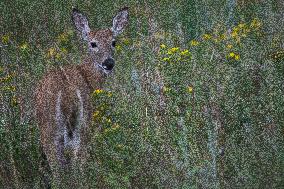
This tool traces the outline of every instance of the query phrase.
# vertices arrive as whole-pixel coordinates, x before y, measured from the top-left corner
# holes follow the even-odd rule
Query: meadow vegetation
[[[255,0],[245,1],[239,0],[175,1],[101,1],[70,1],[2,0],[0,4],[0,72],[1,101],[0,130],[0,188],[44,188],[46,177],[52,182],[50,172],[40,146],[39,131],[33,115],[33,92],[38,81],[46,71],[67,64],[78,64],[83,58],[86,47],[80,43],[71,22],[71,7],[75,5],[89,16],[91,28],[111,27],[111,20],[116,11],[124,6],[130,7],[130,23],[123,35],[118,39],[115,56],[116,62],[115,73],[109,78],[104,88],[95,90],[92,95],[96,109],[93,113],[93,120],[86,176],[90,188],[284,188],[284,14],[284,3],[280,0]]]

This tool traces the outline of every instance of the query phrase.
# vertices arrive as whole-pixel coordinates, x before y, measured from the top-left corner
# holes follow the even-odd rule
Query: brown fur
[[[88,113],[86,120],[88,120],[87,126],[89,124],[91,116],[92,105],[90,101],[90,94],[94,89],[103,87],[102,86],[105,76],[97,70],[94,70],[93,65],[89,63],[78,65],[73,65],[66,67],[64,67],[58,70],[53,70],[46,74],[41,81],[40,81],[36,91],[36,112],[38,120],[40,127],[41,138],[41,142],[45,151],[49,151],[55,158],[54,139],[57,128],[55,117],[56,102],[57,101],[59,90],[62,94],[61,106],[62,104],[62,111],[66,118],[64,119],[70,120],[75,109],[77,105],[76,89],[80,90],[82,97],[84,106],[84,110]],[[69,124],[71,127],[75,125],[69,122]]]

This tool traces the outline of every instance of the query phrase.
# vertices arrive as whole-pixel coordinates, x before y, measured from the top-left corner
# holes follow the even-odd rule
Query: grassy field
[[[46,71],[67,64],[78,64],[84,55],[85,48],[83,44],[79,43],[71,21],[71,7],[75,6],[88,15],[91,27],[96,28],[110,27],[112,17],[121,7],[128,6],[130,11],[130,22],[128,28],[118,40],[115,56],[117,62],[114,74],[110,77],[104,88],[95,90],[93,94],[93,100],[97,108],[93,114],[92,135],[89,147],[89,156],[86,176],[89,188],[259,188],[284,188],[284,3],[280,0],[236,0],[143,1],[132,0],[128,1],[76,0],[69,1],[59,0],[12,0],[0,0],[0,79],[1,83],[0,146],[0,188],[44,188],[46,176],[53,184],[47,164],[42,154],[39,138],[39,131],[33,115],[33,92],[37,82]]]

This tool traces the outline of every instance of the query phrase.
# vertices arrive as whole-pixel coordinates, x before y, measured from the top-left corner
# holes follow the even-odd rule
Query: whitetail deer
[[[107,75],[112,71],[115,63],[113,58],[113,54],[115,47],[115,39],[117,35],[123,32],[128,22],[128,8],[122,8],[113,19],[111,28],[91,31],[88,22],[87,17],[74,8],[72,14],[72,19],[77,30],[87,44],[89,52],[85,61],[78,65],[74,65],[64,66],[54,70],[49,71],[42,79],[37,86],[35,96],[35,103],[36,115],[40,130],[41,143],[45,154],[51,167],[64,167],[69,165],[81,158],[85,152],[86,138],[86,133],[91,122],[92,112],[91,94],[94,89],[101,88]]]

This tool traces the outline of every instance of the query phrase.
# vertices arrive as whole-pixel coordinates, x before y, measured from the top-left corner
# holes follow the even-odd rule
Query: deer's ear
[[[90,32],[90,28],[88,22],[87,17],[82,14],[78,9],[74,8],[73,7],[72,14],[72,19],[75,26],[75,27],[80,34],[81,34],[83,39],[86,40],[88,40],[88,36]]]
[[[117,14],[113,19],[113,23],[112,28],[111,28],[114,34],[114,36],[116,36],[123,32],[123,31],[128,23],[129,18],[127,17],[129,17],[128,8],[126,7],[124,8],[120,11]]]

